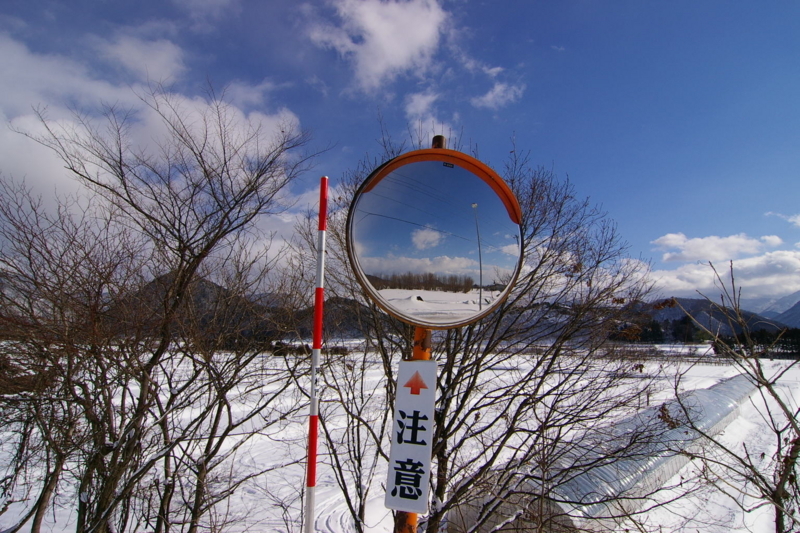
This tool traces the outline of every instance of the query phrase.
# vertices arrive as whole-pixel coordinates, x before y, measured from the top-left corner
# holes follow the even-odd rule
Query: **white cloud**
[[[501,67],[492,67],[484,66],[483,68],[482,66],[482,71],[487,75],[492,78],[496,77],[498,75],[504,71],[505,70]]]
[[[0,128],[0,170],[5,176],[26,180],[27,184],[48,199],[56,189],[61,193],[75,192],[76,183],[68,178],[63,163],[50,151],[11,129],[17,129],[35,134],[43,132],[42,126],[31,110],[38,107],[46,108],[47,116],[53,120],[70,120],[72,115],[67,106],[88,107],[96,106],[101,102],[115,102],[122,106],[135,106],[139,101],[128,86],[120,87],[92,76],[87,65],[64,56],[33,53],[23,44],[0,32],[0,122],[12,126]]]
[[[439,245],[443,239],[443,234],[435,229],[429,228],[420,228],[412,232],[412,242],[417,250],[423,250],[433,248]]]
[[[239,81],[235,81],[227,85],[225,89],[225,94],[226,100],[230,101],[235,105],[239,107],[246,108],[256,106],[263,106],[266,102],[266,96],[276,88],[275,84],[267,80],[263,80],[259,85],[251,85]]]
[[[333,2],[342,21],[342,27],[318,23],[311,26],[310,38],[319,45],[332,48],[354,62],[357,86],[364,91],[375,90],[401,74],[414,71],[421,74],[429,70],[448,16],[436,0],[334,0]]]
[[[431,258],[421,258],[401,257],[390,255],[385,257],[361,257],[360,261],[365,271],[377,273],[403,273],[408,272],[419,273],[434,272],[451,275],[472,275],[477,272],[478,262],[469,258],[459,257],[440,256]]]
[[[772,212],[768,212],[764,214],[767,216],[776,216],[791,223],[793,225],[800,228],[800,214],[790,215],[785,215],[780,213]]]
[[[749,298],[783,296],[800,289],[800,251],[792,251],[780,250],[753,257],[732,261],[736,286],[742,290],[742,297]],[[714,298],[718,291],[717,282],[712,269],[708,263],[690,263],[673,270],[659,270],[651,272],[653,279],[657,281],[657,287],[663,296],[697,296],[697,291]],[[724,261],[714,265],[725,282],[728,283],[729,264]]]
[[[418,119],[432,115],[431,110],[433,105],[439,97],[439,95],[431,91],[427,91],[420,93],[414,93],[407,96],[405,110],[406,116],[411,119]]]
[[[479,97],[475,97],[471,99],[472,106],[483,108],[497,109],[514,102],[520,98],[524,92],[525,88],[525,84],[510,85],[506,83],[496,82],[492,88],[485,94]]]
[[[7,178],[25,181],[26,185],[42,196],[44,202],[49,206],[55,205],[54,194],[72,194],[78,190],[78,184],[68,176],[63,164],[52,151],[7,127],[2,127],[0,131],[0,173]],[[0,112],[0,121],[14,128],[30,132],[43,133],[41,125],[32,115],[11,119]]]
[[[413,124],[420,138],[430,138],[434,135],[439,134],[443,134],[447,136],[455,129],[449,122],[441,120],[437,115],[434,105],[441,95],[430,90],[411,94],[406,97],[405,113],[409,124]],[[454,115],[453,120],[458,121],[458,116]]]
[[[763,236],[759,239],[767,246],[771,247],[775,247],[779,246],[783,244],[783,240],[779,237],[775,235],[771,235],[767,236]]]
[[[138,81],[143,82],[150,80],[157,82],[168,81],[174,81],[182,75],[187,69],[184,63],[182,49],[170,41],[165,39],[149,40],[129,35],[121,35],[112,41],[101,41],[98,47],[102,56],[115,62],[136,76]]]
[[[782,240],[775,235],[764,236],[759,239],[749,237],[745,234],[739,234],[725,237],[713,236],[698,238],[688,238],[684,233],[670,233],[650,242],[656,245],[657,249],[665,252],[662,256],[662,260],[666,262],[671,261],[724,261],[738,258],[744,255],[750,255],[762,252],[765,246],[773,247],[782,244]]]
[[[500,251],[505,254],[509,255],[513,257],[519,257],[520,253],[519,245],[515,243],[513,244],[506,245],[500,248]]]
[[[6,176],[26,180],[28,186],[40,193],[46,201],[52,198],[54,189],[63,194],[75,192],[77,185],[54,153],[11,129],[28,132],[33,135],[44,134],[43,127],[31,108],[46,108],[47,119],[68,127],[73,119],[72,107],[91,113],[103,102],[111,102],[123,109],[134,110],[129,132],[138,143],[146,144],[164,133],[164,126],[152,110],[143,105],[136,93],[147,94],[147,88],[140,84],[112,83],[97,76],[98,70],[90,63],[62,55],[34,53],[23,44],[0,32],[0,121],[12,127],[0,128],[0,172]],[[297,116],[288,109],[280,108],[269,113],[253,111],[247,114],[240,106],[252,107],[261,102],[271,86],[267,81],[255,86],[239,83],[231,84],[228,97],[236,104],[231,109],[237,122],[242,124],[249,119],[253,125],[260,125],[264,132],[276,131],[282,128],[296,128],[300,126]],[[173,93],[172,98],[190,113],[198,113],[204,110],[206,101]],[[117,48],[117,53],[123,54],[123,47]],[[133,42],[122,40],[116,42]]]
[[[494,78],[506,70],[502,67],[496,66],[492,67],[468,55],[463,49],[452,42],[456,40],[458,32],[451,29],[450,36],[451,43],[449,47],[450,51],[458,62],[467,70],[471,72],[480,72],[491,78]]]
[[[128,86],[120,87],[91,75],[89,67],[85,64],[60,55],[34,54],[25,45],[4,34],[0,33],[0,102],[0,110],[10,118],[23,114],[30,113],[32,106],[71,102],[77,106],[94,105],[101,101],[118,102],[123,105],[133,104],[137,100]],[[51,108],[51,115],[56,116],[59,110]]]

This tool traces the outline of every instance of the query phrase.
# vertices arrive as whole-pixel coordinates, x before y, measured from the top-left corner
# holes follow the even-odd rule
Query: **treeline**
[[[431,273],[420,273],[409,272],[401,274],[394,273],[390,275],[370,276],[370,281],[377,290],[388,289],[429,290],[452,292],[460,292],[467,293],[475,287],[475,283],[472,277],[464,275],[438,275]]]
[[[682,343],[698,343],[711,341],[715,349],[719,342],[728,346],[743,346],[752,344],[754,350],[767,354],[800,355],[800,328],[790,328],[782,330],[775,330],[759,329],[748,333],[750,342],[743,338],[742,334],[734,335],[720,335],[715,339],[707,332],[698,327],[689,316],[678,319],[665,321],[661,323],[655,320],[651,320],[638,324],[629,324],[613,332],[610,336],[611,341],[656,344],[673,342]]]
[[[702,342],[711,338],[693,323],[690,317],[687,316],[677,320],[667,320],[663,324],[653,319],[632,324],[625,324],[610,334],[610,339],[615,341],[654,344],[669,342],[680,342],[685,343]]]
[[[754,349],[759,352],[763,352],[767,355],[773,354],[794,355],[800,355],[800,328],[790,328],[780,331],[757,330],[749,333],[749,337]],[[715,353],[717,352],[718,342],[724,343],[728,346],[745,346],[749,344],[740,333],[739,335],[720,336],[718,341],[714,342]]]

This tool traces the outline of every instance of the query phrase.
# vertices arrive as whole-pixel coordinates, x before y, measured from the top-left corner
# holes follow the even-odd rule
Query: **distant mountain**
[[[800,328],[800,301],[788,309],[775,317],[775,320],[779,321],[791,327],[796,328]]]
[[[638,322],[649,332],[652,339],[654,330],[661,331],[657,336],[663,335],[663,341],[682,341],[697,340],[698,326],[694,323],[694,319],[711,333],[722,335],[731,335],[736,328],[736,333],[740,332],[740,328],[731,326],[724,313],[707,300],[703,299],[679,298],[667,298],[669,299],[646,303],[640,302],[635,305],[635,311],[639,316]],[[782,323],[742,309],[742,313],[751,331],[764,330],[775,332],[785,327]]]
[[[281,336],[280,325],[276,322],[273,309],[244,297],[203,278],[198,278],[189,285],[182,305],[175,315],[172,325],[172,333],[178,339],[190,337],[197,342],[216,344],[223,348],[231,348],[244,344],[267,345]],[[174,274],[170,273],[156,278],[137,290],[120,298],[109,310],[110,325],[121,333],[147,336],[156,334],[164,314],[164,302],[166,293],[174,282]]]
[[[776,300],[774,304],[764,309],[763,311],[768,312],[774,312],[780,314],[785,312],[796,305],[800,300],[800,291],[797,291],[789,295]]]
[[[782,313],[789,309],[800,301],[800,290],[793,293],[779,298],[744,298],[741,302],[741,306],[749,311],[756,313],[768,318],[775,318]]]

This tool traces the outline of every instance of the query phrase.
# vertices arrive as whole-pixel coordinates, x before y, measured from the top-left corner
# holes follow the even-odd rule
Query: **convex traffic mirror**
[[[427,149],[407,153],[389,161],[374,171],[359,188],[351,204],[347,222],[347,248],[351,263],[358,279],[373,300],[385,311],[412,325],[433,329],[445,329],[469,324],[485,316],[504,300],[516,280],[521,263],[521,212],[518,202],[509,188],[495,172],[476,159],[457,151],[442,149]]]

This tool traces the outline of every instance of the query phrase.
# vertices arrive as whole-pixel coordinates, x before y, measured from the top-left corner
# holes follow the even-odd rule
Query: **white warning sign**
[[[398,371],[398,380],[385,503],[386,507],[396,510],[421,514],[427,513],[433,434],[434,409],[437,365],[435,361],[417,360],[401,361]]]

